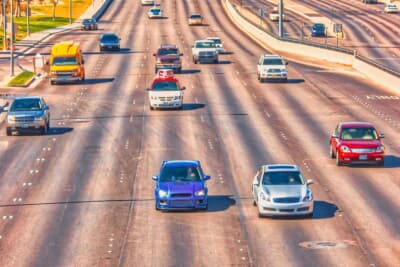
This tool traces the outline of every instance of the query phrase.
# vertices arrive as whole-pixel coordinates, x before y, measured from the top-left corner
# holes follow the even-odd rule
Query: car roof
[[[354,127],[365,128],[363,127],[368,128],[372,128],[370,127],[374,128],[373,124],[368,122],[341,122],[340,124],[341,128],[350,128]]]
[[[39,96],[27,96],[25,97],[18,97],[14,98],[14,102],[16,100],[27,100],[25,99],[39,100],[43,98]]]
[[[267,165],[263,165],[263,171],[266,172],[274,172],[291,171],[300,171],[299,167],[297,165],[287,164],[271,164]]]
[[[208,40],[221,39],[219,37],[206,37],[207,41]]]
[[[278,58],[280,59],[283,58],[279,55],[275,54],[263,54],[262,57],[265,58]]]
[[[163,165],[165,166],[172,167],[198,167],[200,164],[201,163],[197,160],[169,160],[167,161],[163,161]]]
[[[190,17],[195,16],[202,16],[198,13],[193,13],[195,14],[191,14]]]

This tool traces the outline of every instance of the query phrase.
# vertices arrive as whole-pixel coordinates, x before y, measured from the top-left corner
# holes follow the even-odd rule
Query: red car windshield
[[[378,135],[375,129],[373,128],[343,128],[341,134],[341,139],[344,140],[376,140],[378,139]]]

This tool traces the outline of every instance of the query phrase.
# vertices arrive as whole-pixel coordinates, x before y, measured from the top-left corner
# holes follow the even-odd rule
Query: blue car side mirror
[[[211,179],[211,176],[209,175],[204,175],[203,180],[207,180]]]
[[[158,176],[152,176],[152,179],[156,181],[158,180]]]

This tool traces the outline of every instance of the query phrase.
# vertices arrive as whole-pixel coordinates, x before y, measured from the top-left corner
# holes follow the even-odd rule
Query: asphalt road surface
[[[100,21],[99,31],[86,32],[74,31],[57,36],[45,43],[34,52],[48,53],[51,45],[59,40],[74,40],[82,43],[86,65],[86,80],[85,84],[52,86],[45,79],[34,89],[17,92],[44,96],[51,108],[51,132],[45,136],[24,135],[7,137],[5,133],[5,113],[1,113],[0,146],[0,266],[305,266],[400,266],[400,142],[400,97],[344,67],[301,64],[301,59],[290,59],[288,83],[258,83],[256,76],[256,63],[259,55],[266,52],[233,26],[224,13],[219,1],[162,1],[166,19],[149,20],[146,15],[147,7],[141,7],[139,1],[115,0]],[[299,165],[307,177],[314,179],[315,213],[313,218],[258,218],[256,209],[252,204],[251,183],[257,167],[270,163],[291,163]],[[209,210],[205,212],[159,212],[155,210],[152,175],[158,172],[161,162],[166,159],[199,159],[205,172],[213,177],[209,182]],[[339,121],[371,121],[385,134],[386,160],[384,167],[337,167],[329,155],[329,135]],[[161,43],[178,44],[184,54],[183,73],[176,75],[186,87],[183,110],[150,111],[145,89],[154,75],[154,59],[152,54]],[[190,47],[195,40],[216,35],[223,39],[228,54],[220,56],[220,64],[192,64]],[[122,38],[121,52],[99,52],[98,36],[105,31],[117,32]],[[188,27],[187,16],[195,11],[205,15],[205,26]]]

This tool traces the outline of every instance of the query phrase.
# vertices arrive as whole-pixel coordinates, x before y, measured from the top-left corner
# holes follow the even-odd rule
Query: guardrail
[[[281,38],[275,34],[267,31],[262,27],[253,22],[248,18],[239,12],[236,6],[232,4],[229,0],[221,0],[223,6],[228,16],[237,27],[247,34],[254,40],[261,45],[280,52],[300,56],[304,56],[305,62],[308,57],[335,63],[349,65],[368,78],[377,82],[399,93],[400,76],[400,72],[390,68],[369,58],[357,54],[356,50],[348,49],[325,44],[318,43],[286,37]],[[257,15],[248,10],[249,16],[257,17]]]

